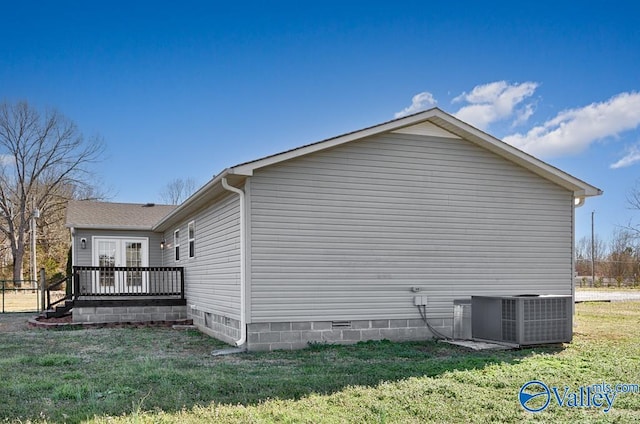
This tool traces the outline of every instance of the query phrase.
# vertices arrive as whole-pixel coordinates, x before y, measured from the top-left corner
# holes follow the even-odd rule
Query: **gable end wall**
[[[453,318],[453,299],[492,294],[571,294],[573,193],[465,140],[405,134],[384,134],[256,171],[251,179],[251,253],[251,323],[301,322],[329,322],[341,320],[421,319],[414,302],[414,286],[426,299],[428,317],[437,320]]]

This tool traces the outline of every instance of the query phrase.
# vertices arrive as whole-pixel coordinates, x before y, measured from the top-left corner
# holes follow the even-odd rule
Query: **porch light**
[[[163,238],[160,243],[160,246],[161,250],[164,250],[165,246],[165,241]]]
[[[81,249],[86,249],[86,247],[87,243],[86,238],[81,238],[80,245],[81,243]]]

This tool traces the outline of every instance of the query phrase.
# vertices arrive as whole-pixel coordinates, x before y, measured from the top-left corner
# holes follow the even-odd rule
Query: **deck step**
[[[43,311],[42,315],[46,318],[50,318],[55,317],[55,318],[62,317],[66,315],[70,314],[70,312],[73,308],[74,304],[74,300],[65,300],[64,304],[55,306],[55,308]]]

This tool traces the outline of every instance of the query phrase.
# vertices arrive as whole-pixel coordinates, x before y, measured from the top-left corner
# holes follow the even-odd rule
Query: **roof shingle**
[[[102,229],[122,229],[151,230],[156,223],[177,207],[173,205],[138,204],[124,203],[97,202],[93,201],[75,201],[73,200],[68,203],[67,209],[66,222],[66,227]]]

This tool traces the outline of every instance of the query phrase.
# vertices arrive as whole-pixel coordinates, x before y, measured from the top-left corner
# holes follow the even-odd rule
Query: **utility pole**
[[[38,283],[37,264],[36,249],[37,229],[36,220],[40,215],[39,211],[36,205],[35,198],[33,200],[33,208],[31,218],[31,243],[32,263],[32,267],[31,272],[33,289],[37,291]]]
[[[591,287],[593,287],[595,282],[595,249],[594,226],[594,217],[595,211],[592,211],[591,218],[591,270],[592,276],[591,283]]]

